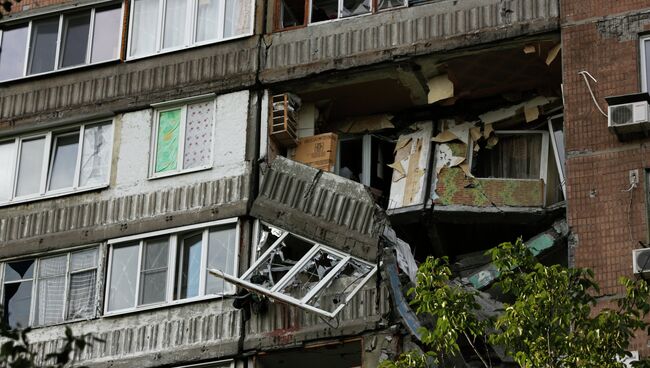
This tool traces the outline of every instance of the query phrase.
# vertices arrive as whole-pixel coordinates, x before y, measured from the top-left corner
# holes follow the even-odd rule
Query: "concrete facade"
[[[539,156],[534,148],[524,148],[528,166],[547,168],[556,176],[539,178],[543,169],[522,169],[533,179],[516,176],[475,178],[458,157],[471,162],[498,144],[493,126],[516,133],[526,129],[547,132],[547,121],[562,110],[558,102],[560,59],[556,46],[560,40],[560,3],[556,0],[434,1],[276,31],[276,1],[254,1],[252,34],[137,59],[125,58],[130,34],[124,32],[119,60],[0,82],[0,142],[41,132],[63,131],[90,121],[113,121],[111,176],[107,186],[0,205],[0,261],[4,268],[17,260],[38,259],[86,246],[98,245],[97,290],[92,314],[84,319],[35,327],[30,336],[41,356],[58,349],[65,324],[76,334],[89,334],[103,339],[74,357],[88,367],[180,367],[201,362],[214,366],[275,368],[274,356],[292,355],[295,349],[342,348],[359,343],[348,366],[374,367],[382,360],[395,357],[413,337],[404,332],[404,317],[394,305],[394,290],[382,275],[384,247],[392,251],[401,243],[400,278],[407,284],[409,270],[427,255],[446,255],[460,263],[482,250],[518,236],[532,238],[563,217],[564,204],[553,154]],[[237,277],[242,277],[248,268],[263,261],[270,247],[265,240],[278,234],[261,230],[266,224],[345,259],[367,265],[378,271],[361,286],[356,281],[338,290],[335,278],[318,280],[324,291],[332,287],[336,305],[347,293],[354,294],[335,318],[326,318],[297,302],[273,297],[257,299],[257,294],[238,287],[238,294],[206,295],[139,308],[107,315],[112,266],[126,260],[114,259],[110,251],[123,246],[116,238],[144,244],[170,230],[190,226],[200,227],[171,233],[171,240],[202,229],[200,225],[234,218],[237,225]],[[198,97],[216,102],[210,167],[162,177],[152,177],[159,111],[167,106],[181,106]],[[335,174],[302,164],[291,147],[281,145],[270,129],[274,94],[295,94],[309,113],[299,113],[298,129],[302,135],[337,134],[339,147]],[[0,23],[3,30],[45,14],[62,13],[105,1],[24,1]],[[472,138],[472,150],[460,132],[444,141],[430,140],[445,131],[443,123],[450,120],[476,122],[481,137]],[[181,252],[169,258],[166,290],[176,293],[181,273]],[[400,207],[390,203],[389,188],[399,182],[401,196],[422,199],[417,203],[400,200]],[[461,146],[442,170],[439,146]],[[433,81],[443,77],[453,85],[451,92],[436,100],[438,86]],[[429,122],[429,136],[404,140],[421,122]],[[544,95],[556,101],[524,109],[516,106]],[[342,168],[356,165],[357,157],[363,160],[360,176],[346,176]],[[503,79],[513,68],[533,77],[526,81]],[[134,1],[124,0],[124,23],[128,27]],[[566,235],[564,231],[552,244],[564,246]],[[458,226],[474,226],[471,231],[458,231]],[[478,118],[497,111],[498,118]]]

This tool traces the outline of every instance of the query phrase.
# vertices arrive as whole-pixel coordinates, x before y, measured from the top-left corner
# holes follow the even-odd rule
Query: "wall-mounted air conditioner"
[[[637,249],[633,250],[633,270],[634,274],[650,274],[650,248],[645,248],[643,249]]]
[[[650,136],[650,108],[650,95],[645,92],[634,94],[610,97],[605,98],[608,104],[608,128],[615,133],[621,141]]]

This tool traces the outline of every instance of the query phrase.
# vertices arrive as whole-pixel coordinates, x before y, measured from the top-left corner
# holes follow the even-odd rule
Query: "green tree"
[[[595,310],[599,290],[592,271],[586,269],[568,268],[559,265],[545,266],[535,259],[520,239],[514,243],[504,243],[488,252],[501,275],[497,283],[511,303],[504,303],[503,311],[497,317],[485,318],[479,313],[480,307],[477,301],[478,292],[450,279],[452,274],[446,259],[429,258],[419,267],[416,286],[409,291],[417,314],[432,321],[430,328],[423,328],[421,341],[426,354],[412,351],[402,354],[394,361],[382,361],[381,368],[421,368],[429,365],[450,365],[453,357],[461,354],[461,345],[470,347],[486,368],[492,366],[487,351],[487,344],[500,347],[522,367],[538,368],[545,367],[624,367],[619,358],[629,356],[629,342],[636,332],[650,326],[644,320],[650,309],[650,289],[644,280],[620,279],[626,293],[611,304],[617,307]],[[650,367],[648,360],[634,363],[635,367]]]

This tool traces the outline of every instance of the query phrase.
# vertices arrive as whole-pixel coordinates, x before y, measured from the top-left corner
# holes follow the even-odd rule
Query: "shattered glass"
[[[268,289],[272,288],[279,281],[284,277],[287,273],[314,245],[291,235],[289,235],[282,240],[280,244],[264,257],[260,263],[248,275],[244,280],[261,286]]]
[[[371,266],[360,262],[351,258],[342,269],[317,293],[306,303],[313,307],[324,310],[330,313],[334,313],[340,306],[344,305],[362,283],[372,270]]]
[[[390,8],[404,6],[406,1],[402,0],[379,0],[377,4],[378,9],[381,10]]]
[[[312,0],[311,9],[311,23],[322,21],[338,18],[338,0]]]
[[[296,274],[291,277],[283,288],[279,291],[296,299],[301,300],[321,281],[342,261],[342,257],[333,254],[321,249],[305,264],[301,268]]]
[[[344,0],[342,9],[341,16],[344,17],[355,16],[370,13],[371,9],[371,0]]]
[[[112,129],[110,121],[109,123],[102,123],[84,127],[84,140],[81,160],[80,187],[99,185],[108,183],[108,176],[110,164],[112,141]]]
[[[112,264],[110,273],[108,307],[108,311],[112,311],[134,307],[135,305],[137,275],[138,269],[139,248],[139,243],[133,243],[128,245],[114,248],[112,255]]]

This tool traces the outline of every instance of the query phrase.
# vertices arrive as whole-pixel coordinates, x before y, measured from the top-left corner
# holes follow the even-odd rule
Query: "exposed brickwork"
[[[14,5],[12,9],[11,14],[15,14],[24,11],[36,9],[45,7],[53,5],[57,5],[77,2],[74,0],[23,0]]]
[[[624,292],[617,280],[622,276],[632,277],[632,250],[638,247],[638,241],[648,242],[648,229],[646,211],[644,169],[650,166],[649,139],[622,143],[607,129],[607,120],[597,109],[579,72],[586,70],[597,79],[598,83],[591,82],[597,99],[603,109],[607,107],[603,97],[640,92],[639,61],[639,33],[649,29],[650,1],[628,0],[573,0],[562,2],[563,77],[565,100],[565,131],[567,155],[567,191],[569,224],[577,239],[575,254],[575,266],[592,268],[604,294],[616,295]],[[647,333],[640,333],[633,343],[633,349],[639,349],[644,356],[649,355]],[[639,170],[641,182],[638,188],[626,191],[630,187],[628,173],[635,168]]]

